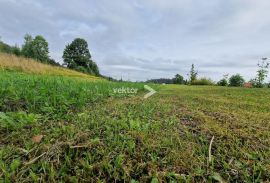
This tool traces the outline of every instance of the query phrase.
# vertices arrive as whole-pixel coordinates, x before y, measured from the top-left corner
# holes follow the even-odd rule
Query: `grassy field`
[[[94,82],[79,77],[27,74],[19,72],[1,70],[0,76],[0,182],[118,182],[122,181],[131,182],[226,182],[270,182],[270,104],[270,89],[251,89],[218,87],[214,86],[208,87],[167,85],[159,86],[158,93],[147,99],[143,99],[144,92],[142,83],[115,83],[103,81]],[[138,88],[139,92],[136,96],[114,94],[113,88],[129,87]]]
[[[72,70],[61,67],[53,66],[44,64],[36,61],[32,59],[28,59],[23,57],[16,57],[18,56],[8,54],[0,53],[0,70],[7,70],[16,71],[33,74],[49,75],[60,76],[65,76],[82,78],[87,80],[94,81],[100,81],[105,79],[101,78],[85,74]]]

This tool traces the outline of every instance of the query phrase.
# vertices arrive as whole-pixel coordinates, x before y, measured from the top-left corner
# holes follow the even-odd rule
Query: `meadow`
[[[0,53],[0,69],[20,72],[32,74],[46,75],[61,76],[67,76],[71,77],[82,78],[86,80],[95,81],[101,81],[105,79],[98,77],[97,77],[79,72],[65,68],[61,67],[54,66],[42,63],[32,59],[28,58],[20,57],[16,57],[18,56],[2,53]]]
[[[270,89],[254,89],[212,86],[192,86],[170,85],[155,86],[159,91],[148,99],[144,99],[143,83],[116,83],[103,80],[52,74],[29,73],[11,69],[3,68],[0,73],[0,182],[138,182],[270,182],[270,102]],[[131,96],[125,94],[115,95],[112,89],[126,87],[138,88],[139,93]]]

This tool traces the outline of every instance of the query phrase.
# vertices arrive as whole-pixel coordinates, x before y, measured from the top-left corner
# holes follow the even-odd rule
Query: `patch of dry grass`
[[[86,79],[95,80],[102,80],[104,79],[98,77],[89,75],[72,70],[64,68],[45,64],[35,61],[35,60],[22,57],[16,57],[18,56],[8,54],[0,53],[0,69],[7,70],[13,70],[27,73],[38,74],[52,75],[63,76],[77,77]]]

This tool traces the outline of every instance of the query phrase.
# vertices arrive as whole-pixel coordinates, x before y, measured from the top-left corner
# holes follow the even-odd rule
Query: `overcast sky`
[[[192,63],[194,63],[199,72],[199,77],[210,77],[216,80],[221,79],[223,74],[231,74],[240,73],[248,80],[256,75],[256,63],[263,57],[270,57],[270,0],[141,0],[10,0],[0,0],[0,35],[2,40],[10,44],[22,44],[24,35],[28,33],[34,36],[38,34],[43,35],[49,43],[51,57],[62,63],[62,53],[66,44],[78,37],[86,39],[93,58],[98,65],[102,74],[114,77],[134,80],[144,80],[152,78],[169,78],[178,73],[186,77]]]

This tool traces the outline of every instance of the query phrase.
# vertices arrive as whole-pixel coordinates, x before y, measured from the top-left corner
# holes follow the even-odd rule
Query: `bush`
[[[198,79],[192,82],[191,85],[214,85],[215,84],[211,79],[207,78],[200,78],[202,79]]]
[[[78,66],[74,68],[74,70],[84,73],[88,73],[88,72],[87,68],[86,68],[82,66]]]
[[[228,86],[228,81],[226,79],[222,79],[216,84],[219,86]]]
[[[238,87],[243,86],[245,82],[244,78],[239,74],[238,74],[231,76],[229,80],[229,86],[233,86]]]
[[[11,54],[15,54],[15,55],[19,56],[21,55],[21,51],[19,47],[17,46],[11,46],[1,41],[0,42],[0,52]]]

